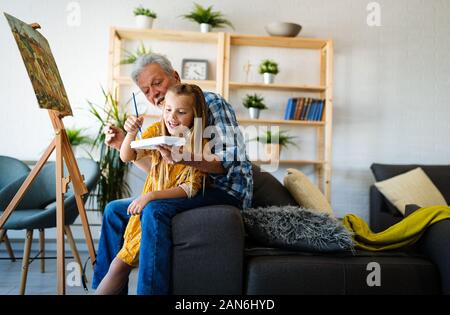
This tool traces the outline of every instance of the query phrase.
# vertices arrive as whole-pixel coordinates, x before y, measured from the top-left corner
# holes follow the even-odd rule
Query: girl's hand
[[[144,118],[143,116],[137,117],[133,116],[129,116],[126,121],[124,127],[128,134],[130,134],[134,136],[136,135],[140,127],[142,127],[143,122]]]
[[[156,146],[157,151],[158,150],[165,161],[170,164],[175,164],[181,162],[183,157],[183,146],[179,147],[174,147],[170,145],[163,144]]]
[[[150,192],[146,194],[142,195],[138,198],[132,201],[127,210],[127,214],[130,215],[139,215],[142,211],[145,206],[152,200],[152,196]]]

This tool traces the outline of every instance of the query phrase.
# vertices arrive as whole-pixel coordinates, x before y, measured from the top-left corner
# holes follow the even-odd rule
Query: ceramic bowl
[[[274,22],[265,26],[265,30],[272,36],[292,37],[296,37],[300,32],[302,28],[302,26],[298,24],[285,22]]]

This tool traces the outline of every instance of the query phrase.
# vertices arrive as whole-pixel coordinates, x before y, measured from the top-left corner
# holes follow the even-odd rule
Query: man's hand
[[[145,206],[153,199],[152,196],[152,192],[145,194],[132,201],[127,210],[127,214],[132,215],[139,215],[142,211]]]
[[[107,124],[104,129],[103,131],[105,135],[105,144],[119,151],[122,143],[124,140],[125,136],[125,132],[121,129],[113,125],[109,124]]]

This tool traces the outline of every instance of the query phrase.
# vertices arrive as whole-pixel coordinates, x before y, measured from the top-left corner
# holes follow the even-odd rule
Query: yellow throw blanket
[[[418,209],[398,223],[379,233],[373,233],[364,220],[357,216],[352,214],[346,215],[343,220],[344,226],[354,233],[354,241],[357,248],[372,251],[377,251],[390,250],[414,244],[426,230],[431,225],[442,220],[450,219],[450,206],[432,206]]]

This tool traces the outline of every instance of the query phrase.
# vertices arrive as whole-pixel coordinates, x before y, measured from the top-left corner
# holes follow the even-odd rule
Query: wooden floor
[[[56,289],[56,259],[45,259],[45,273],[40,273],[40,261],[37,259],[30,264],[27,280],[27,284],[25,294],[30,295],[53,295],[57,294]],[[20,281],[21,277],[21,269],[22,259],[16,259],[15,263],[9,259],[6,250],[1,245],[0,254],[0,295],[15,295],[19,294]],[[88,292],[85,292],[83,286],[72,286],[66,285],[66,295],[91,295],[95,293],[91,287],[93,270],[89,260],[86,268]],[[130,275],[129,288],[129,294],[136,294],[136,285],[137,269],[134,269]],[[85,263],[89,253],[79,251],[83,265]],[[56,251],[46,251],[46,257],[56,257]],[[15,251],[16,257],[22,257],[22,251]],[[74,260],[70,258],[65,258],[66,265]],[[32,250],[30,256],[33,257],[38,253]],[[70,257],[71,253],[67,252],[65,257]]]

